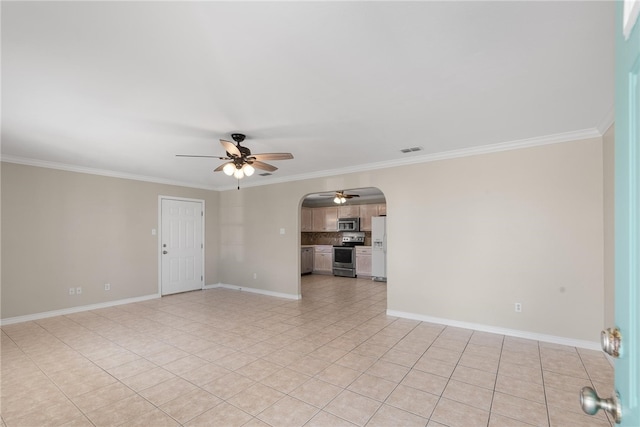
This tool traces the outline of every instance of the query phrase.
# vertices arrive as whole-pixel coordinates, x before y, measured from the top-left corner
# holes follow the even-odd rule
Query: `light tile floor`
[[[137,303],[2,327],[0,412],[3,426],[238,426],[495,426],[612,426],[604,413],[590,418],[580,411],[578,393],[582,386],[591,385],[607,397],[612,389],[613,370],[601,352],[591,351],[386,316],[386,285],[364,279],[347,279],[328,276],[304,276],[302,301],[294,301],[224,289],[198,291]]]

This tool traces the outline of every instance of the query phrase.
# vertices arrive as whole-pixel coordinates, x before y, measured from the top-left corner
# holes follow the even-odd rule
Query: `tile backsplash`
[[[301,232],[301,245],[341,245],[342,233],[338,232]],[[365,245],[370,246],[371,244],[371,232],[367,231],[365,233]]]

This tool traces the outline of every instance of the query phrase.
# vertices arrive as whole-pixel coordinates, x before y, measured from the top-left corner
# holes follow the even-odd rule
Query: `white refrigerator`
[[[387,249],[386,234],[386,217],[372,217],[372,231],[371,235],[372,241],[372,279],[378,281],[386,281],[387,276],[386,269],[386,253]]]

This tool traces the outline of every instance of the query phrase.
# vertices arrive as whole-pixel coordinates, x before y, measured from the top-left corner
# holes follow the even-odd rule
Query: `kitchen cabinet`
[[[313,231],[313,213],[311,208],[302,207],[301,210],[301,231],[305,232],[309,232]]]
[[[338,218],[359,218],[360,216],[360,206],[358,205],[343,205],[338,207]]]
[[[386,204],[368,204],[364,205],[360,205],[360,219],[361,217],[360,226],[360,231],[371,231],[371,217],[377,216],[386,215]]]
[[[333,247],[330,245],[316,245],[314,248],[314,258],[313,273],[332,274],[333,270]]]
[[[301,274],[305,274],[312,273],[314,264],[314,247],[301,247]]]
[[[371,276],[372,268],[372,251],[371,246],[356,246],[356,276]]]
[[[338,207],[325,207],[321,208],[312,208],[312,225],[313,231],[328,232],[332,232],[337,231]]]

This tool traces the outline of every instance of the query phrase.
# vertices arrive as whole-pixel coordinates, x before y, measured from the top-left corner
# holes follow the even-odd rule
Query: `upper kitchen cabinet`
[[[360,205],[360,216],[361,220],[360,225],[360,231],[371,231],[371,217],[377,216],[386,215],[386,204],[369,204],[365,205]]]
[[[312,213],[313,231],[328,232],[332,232],[337,231],[338,207],[325,207],[323,208],[313,208]]]
[[[301,210],[301,231],[304,232],[309,232],[314,231],[313,228],[313,213],[311,208],[302,207]]]
[[[338,218],[359,218],[360,216],[360,205],[342,205],[338,207]]]

